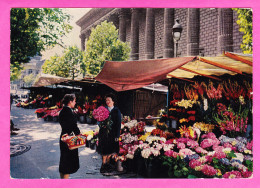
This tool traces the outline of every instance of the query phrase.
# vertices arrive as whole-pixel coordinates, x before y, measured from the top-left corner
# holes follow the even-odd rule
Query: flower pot
[[[96,143],[90,143],[90,149],[95,150],[96,150]]]
[[[87,124],[91,124],[92,121],[90,117],[87,116],[86,118],[86,122]]]
[[[127,159],[125,163],[126,165],[127,172],[135,172],[135,168],[136,166],[133,159]]]
[[[79,122],[81,123],[85,123],[85,116],[84,115],[80,115],[79,118]]]
[[[51,116],[47,116],[47,121],[52,121],[53,119],[53,117]]]
[[[54,122],[58,122],[59,120],[58,116],[54,116],[53,119]]]
[[[86,140],[86,147],[88,147],[89,149],[90,145],[90,141],[88,140]]]
[[[122,165],[122,161],[118,160],[117,163],[117,170],[118,172],[122,172],[124,169]]]

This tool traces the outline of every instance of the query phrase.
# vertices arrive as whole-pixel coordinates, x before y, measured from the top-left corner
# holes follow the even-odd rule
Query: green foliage
[[[16,80],[20,78],[21,74],[21,70],[23,70],[23,68],[21,65],[20,67],[18,62],[14,62],[14,63],[10,65],[10,80],[13,81],[11,80]]]
[[[112,22],[103,21],[100,26],[99,24],[96,28],[92,29],[91,34],[88,41],[86,43],[86,52],[87,52],[85,60],[86,62],[88,74],[97,75],[102,69],[106,60],[113,61],[127,61],[129,58],[130,53],[130,49],[129,45],[123,42],[118,39],[118,31]]]
[[[11,66],[11,80],[17,78],[17,74],[21,69],[21,63],[25,63],[29,62],[30,58],[36,55],[40,55],[42,51],[49,47],[53,47],[55,45],[63,45],[61,38],[73,28],[68,23],[71,17],[67,14],[63,13],[61,9],[55,8],[11,8],[11,48],[10,52]]]
[[[249,160],[247,160],[246,159],[245,164],[249,171],[253,172],[253,162]]]
[[[73,79],[79,76],[80,72],[81,73],[85,76],[86,69],[86,65],[83,61],[84,57],[84,52],[81,51],[78,47],[74,46],[67,48],[62,56],[60,57],[56,55],[52,57],[48,60],[46,60],[42,67],[44,73],[50,74],[63,77],[68,77]]]
[[[37,77],[33,74],[29,74],[29,75],[24,76],[23,80],[26,84],[31,85],[33,84],[36,78]]]
[[[242,49],[244,53],[248,54],[252,54],[253,50],[252,37],[252,9],[236,8],[233,9],[237,12],[238,16],[238,18],[237,23],[240,27],[239,31],[243,33],[243,40],[241,46]]]
[[[182,159],[178,156],[175,158],[166,156],[162,156],[161,155],[160,160],[163,161],[162,165],[168,167],[168,176],[170,177],[183,178],[187,178],[190,173],[191,169],[187,163]]]

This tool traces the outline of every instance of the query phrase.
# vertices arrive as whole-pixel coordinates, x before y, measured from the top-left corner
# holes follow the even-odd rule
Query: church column
[[[145,36],[145,59],[154,59],[154,54],[155,36],[155,21],[154,12],[154,8],[147,8],[146,11],[146,19]]]
[[[189,8],[188,11],[188,16],[187,41],[187,55],[190,56],[194,56],[199,55],[199,42],[200,24],[200,9],[198,8]]]
[[[126,23],[127,15],[126,10],[125,8],[121,8],[119,14],[119,39],[124,42],[126,41]]]
[[[222,54],[224,50],[225,51],[233,51],[233,12],[231,8],[219,8],[218,11],[218,53]]]
[[[172,8],[165,8],[164,11],[164,39],[163,44],[164,48],[163,57],[166,58],[174,57],[174,48],[172,32],[172,28],[174,24],[174,9]]]
[[[85,45],[86,35],[85,34],[81,34],[80,36],[81,40],[81,50],[84,51],[85,51]]]
[[[139,19],[140,13],[139,15],[140,10],[137,8],[132,8],[131,11],[131,40],[131,52],[130,56],[131,60],[138,60],[139,58]]]

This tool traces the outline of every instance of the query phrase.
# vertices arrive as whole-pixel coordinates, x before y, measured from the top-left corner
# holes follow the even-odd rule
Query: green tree
[[[130,52],[130,48],[128,44],[123,42],[118,39],[118,31],[112,22],[103,21],[100,25],[99,24],[96,28],[92,29],[90,36],[87,42],[86,43],[86,56],[85,60],[87,68],[87,72],[95,76],[102,70],[103,66],[104,66],[105,60],[114,61],[127,61],[129,58]]]
[[[70,16],[67,14],[62,12],[62,10],[57,8],[11,8],[11,48],[10,52],[11,66],[11,79],[15,79],[19,73],[22,69],[20,64],[29,62],[30,58],[36,55],[40,55],[42,51],[47,48],[52,47],[56,45],[64,45],[61,39],[66,33],[70,32],[72,28],[69,24]]]
[[[31,73],[31,74],[24,76],[23,80],[26,84],[30,86],[31,85],[35,82],[36,78],[36,75]]]
[[[84,52],[81,51],[78,47],[74,46],[67,48],[62,56],[60,56],[60,57],[56,55],[50,58],[50,60],[46,60],[42,67],[44,73],[50,74],[63,77],[72,78],[73,80],[81,74],[82,74],[84,78],[86,71],[85,63],[83,62],[84,56]]]
[[[239,31],[243,33],[243,39],[241,45],[241,49],[242,49],[244,53],[248,54],[252,54],[253,50],[252,37],[252,9],[236,8],[233,9],[237,12],[238,16],[238,18],[237,23],[240,27]]]

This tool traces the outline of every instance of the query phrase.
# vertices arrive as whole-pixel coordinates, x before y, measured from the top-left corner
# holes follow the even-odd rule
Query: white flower
[[[151,153],[155,156],[159,156],[160,155],[160,151],[158,149],[152,148],[151,149]]]
[[[92,139],[94,137],[92,135],[88,135],[87,138],[88,141]]]
[[[164,146],[163,144],[163,149],[165,152],[170,150],[174,148],[174,144],[169,144],[167,145],[166,143]]]
[[[148,159],[151,154],[151,149],[149,148],[147,148],[141,151],[141,153],[142,157],[147,159],[147,157]]]
[[[211,151],[213,152],[210,152],[206,155],[210,156],[213,156],[215,153],[215,151]]]
[[[227,154],[228,153],[232,152],[231,151],[231,148],[224,148],[222,151]]]
[[[232,158],[240,161],[242,162],[240,163],[242,163],[244,159],[244,155],[241,153],[235,153],[236,157]]]
[[[126,158],[131,159],[135,158],[134,157],[134,155],[128,153],[126,156]]]

